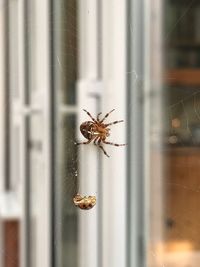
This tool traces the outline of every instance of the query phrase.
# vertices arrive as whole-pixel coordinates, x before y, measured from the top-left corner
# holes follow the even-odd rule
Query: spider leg
[[[97,143],[96,143],[99,137],[96,137],[94,140],[94,144],[97,145]]]
[[[90,139],[90,140],[83,142],[75,143],[75,145],[79,145],[84,144],[85,145],[90,143],[93,139]]]
[[[96,142],[98,138],[96,138],[95,141],[95,145],[96,145],[100,148],[107,157],[110,157],[107,153],[103,147],[100,143],[101,143],[101,138],[99,138],[97,145],[96,143]]]
[[[95,122],[97,122],[97,120],[92,117],[92,116],[87,110],[83,109],[83,111],[85,111],[90,118]]]
[[[99,114],[98,112],[97,119],[98,123],[100,120],[99,116],[103,113],[101,111]]]
[[[115,146],[125,146],[127,144],[120,144],[104,141],[106,140],[102,140],[103,143]]]
[[[116,124],[124,121],[122,120],[118,121],[115,121],[104,125],[106,126],[106,127],[111,125]]]
[[[103,153],[108,157],[110,157],[107,153],[103,147],[102,145],[101,147],[100,143],[98,146],[101,150],[102,148]]]
[[[106,114],[102,120],[99,122],[102,123],[110,114],[111,113],[116,109],[114,109],[112,110]]]

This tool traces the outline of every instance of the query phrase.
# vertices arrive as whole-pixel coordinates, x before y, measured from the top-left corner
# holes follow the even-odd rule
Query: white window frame
[[[79,117],[78,126],[82,121],[86,120],[86,115],[82,113],[82,108],[86,108],[94,115],[101,111],[105,113],[116,107],[116,111],[110,116],[110,120],[115,120],[124,118],[126,122],[126,91],[127,79],[126,75],[127,61],[126,53],[127,49],[126,34],[126,17],[127,3],[120,1],[94,1],[87,0],[80,3],[79,25],[80,37],[79,71],[78,94]],[[81,172],[80,176],[81,188],[84,194],[97,194],[97,206],[89,214],[81,213],[79,226],[80,230],[80,250],[79,267],[95,267],[99,266],[110,267],[125,267],[127,259],[127,234],[126,230],[127,220],[127,214],[126,210],[127,200],[127,189],[126,149],[112,149],[112,147],[107,147],[111,155],[109,159],[105,157],[101,151],[97,154],[96,147],[92,146],[81,148]],[[112,137],[113,141],[117,141],[126,142],[126,131],[125,126],[121,124],[118,128],[116,132],[112,131]],[[120,166],[117,168],[120,160]],[[80,133],[78,133],[80,139]]]
[[[21,103],[19,110],[21,114],[22,124],[22,145],[21,149],[22,153],[22,201],[21,248],[21,260],[22,267],[29,267],[30,255],[32,249],[30,246],[30,240],[27,238],[30,233],[30,224],[29,217],[31,212],[29,199],[31,194],[30,187],[30,177],[26,177],[29,173],[29,166],[27,166],[27,160],[28,152],[27,148],[28,132],[28,128],[27,119],[30,119],[35,114],[43,117],[44,123],[43,128],[45,137],[42,141],[43,153],[43,157],[44,175],[42,183],[44,196],[42,200],[41,211],[37,217],[39,226],[44,230],[39,230],[39,234],[36,235],[36,240],[37,252],[35,262],[38,267],[51,266],[52,262],[51,248],[52,232],[51,219],[52,205],[52,155],[51,151],[52,147],[52,132],[51,103],[52,99],[51,76],[51,64],[50,51],[51,47],[50,40],[51,27],[50,20],[50,1],[46,0],[42,1],[34,1],[36,9],[34,14],[29,14],[32,10],[28,8],[27,4],[25,0],[18,0],[21,12],[20,19],[20,52],[20,86],[22,94]],[[35,58],[37,58],[35,65],[30,65],[27,58],[28,54],[27,48],[29,44],[28,41],[29,28],[28,19],[29,15],[36,16],[34,21],[38,24],[31,25],[36,29],[35,41],[37,42],[37,50],[34,46]],[[27,63],[37,77],[35,83],[36,89],[36,93],[33,97],[33,102],[26,103],[27,89],[29,91],[27,78],[29,74],[27,70]],[[43,240],[41,249],[41,240]]]

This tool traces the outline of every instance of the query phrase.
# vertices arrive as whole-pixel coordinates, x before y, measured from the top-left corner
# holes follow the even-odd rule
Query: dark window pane
[[[53,44],[53,68],[55,79],[55,87],[59,92],[59,100],[64,104],[75,104],[76,90],[75,90],[77,74],[77,33],[78,35],[77,26],[77,6],[76,1],[70,0],[60,0],[54,1],[53,16],[53,37],[54,35]]]
[[[59,125],[57,134],[58,138],[57,147],[57,161],[56,170],[55,193],[55,214],[54,218],[55,226],[55,240],[56,262],[56,267],[65,266],[71,266],[75,267],[78,266],[78,224],[77,209],[73,203],[73,196],[77,193],[78,181],[78,169],[77,148],[74,144],[75,140],[76,119],[75,115],[66,115],[62,117]]]

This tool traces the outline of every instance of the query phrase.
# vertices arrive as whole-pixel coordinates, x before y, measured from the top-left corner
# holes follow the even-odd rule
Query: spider
[[[94,196],[82,196],[79,194],[77,194],[73,199],[73,203],[74,201],[75,206],[77,206],[81,209],[88,210],[94,207],[96,203],[96,197]]]
[[[122,120],[116,121],[109,123],[104,123],[104,120],[116,109],[114,109],[109,112],[101,119],[100,118],[100,114],[101,116],[102,112],[98,113],[97,117],[96,119],[92,117],[92,116],[87,110],[83,109],[92,120],[93,121],[87,121],[83,122],[80,126],[80,130],[82,134],[88,141],[85,142],[75,143],[76,145],[85,144],[89,144],[92,140],[94,143],[94,144],[98,146],[108,158],[109,156],[101,144],[102,143],[111,145],[116,146],[124,146],[127,144],[119,144],[106,141],[106,139],[109,135],[110,137],[110,128],[108,128],[108,126],[122,122],[124,121]]]

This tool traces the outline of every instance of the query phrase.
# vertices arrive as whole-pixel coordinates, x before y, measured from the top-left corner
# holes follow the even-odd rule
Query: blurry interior
[[[199,89],[200,83],[200,1],[166,0],[164,6],[163,42],[164,48],[164,85],[163,104],[165,115],[163,123],[164,133],[163,139],[164,147],[163,153],[164,157],[163,183],[164,199],[164,221],[163,230],[164,245],[163,249],[167,256],[164,260],[166,266],[175,267],[198,266],[200,259],[200,237],[199,233],[200,217],[199,209],[200,197],[200,149],[200,93]]]

